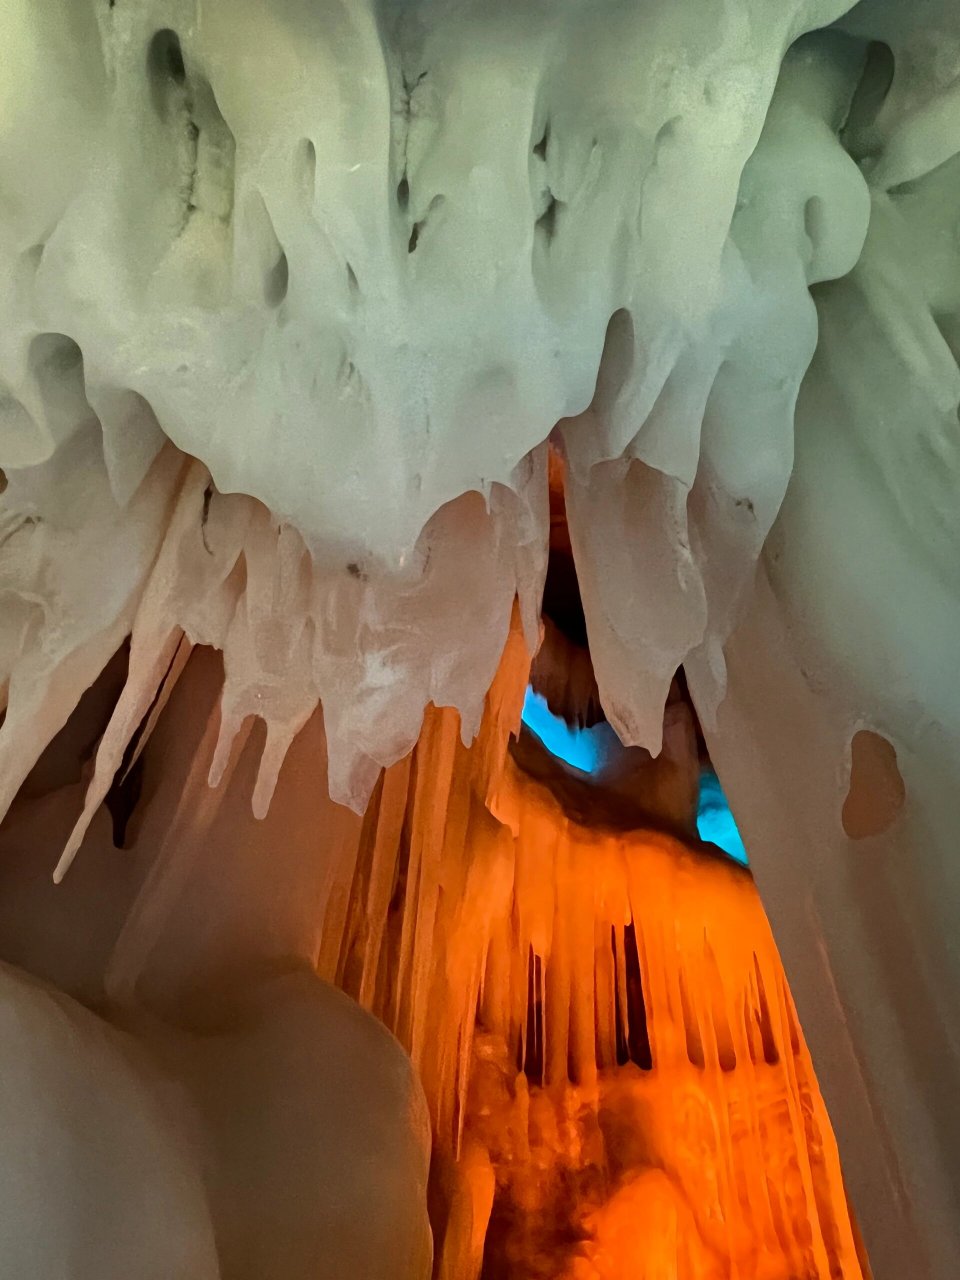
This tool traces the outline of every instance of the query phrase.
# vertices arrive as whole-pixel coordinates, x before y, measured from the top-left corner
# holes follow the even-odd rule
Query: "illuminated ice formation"
[[[67,1158],[78,1165],[90,1136],[81,1107],[58,1104],[97,1067],[105,1085],[89,1115],[96,1129],[113,1093],[122,1111],[131,1105],[106,1054],[94,1055],[90,1036],[128,1050],[142,1088],[164,1067],[165,1112],[144,1137],[142,1117],[130,1126],[141,1162],[120,1145],[116,1157],[130,1163],[126,1199],[101,1174],[102,1140],[89,1155],[89,1200],[61,1225],[80,1230],[86,1205],[97,1207],[96,1238],[130,1244],[130,1197],[144,1181],[143,1142],[174,1147],[189,1174],[202,1173],[223,1280],[327,1276],[426,1280],[430,1265],[423,1216],[427,1100],[432,1132],[430,1213],[441,1280],[504,1276],[512,1280],[622,1280],[626,1273],[700,1280],[712,1273],[863,1280],[833,1135],[769,927],[749,873],[661,832],[576,818],[565,808],[572,795],[536,779],[521,761],[528,740],[514,740],[531,662],[518,627],[512,630],[476,743],[465,749],[456,712],[430,708],[415,751],[385,771],[363,818],[331,803],[318,783],[325,743],[319,710],[291,746],[269,814],[258,821],[247,803],[256,772],[261,727],[235,748],[221,787],[208,789],[222,668],[210,648],[193,653],[141,758],[143,796],[126,831],[117,833],[116,807],[95,814],[77,864],[59,887],[45,874],[76,812],[75,749],[104,709],[85,706],[24,790],[0,833],[0,937],[10,958],[122,1024],[122,1038],[60,995],[83,1037],[74,1054],[53,1054],[40,1036],[6,1042],[36,1082],[24,1112],[43,1111],[36,1084],[45,1088],[71,1141]],[[20,1195],[14,1238],[24,1257],[45,1259]],[[208,1219],[200,1212],[185,1240],[201,1253]],[[49,1185],[63,1165],[43,1147],[39,1171]],[[407,1061],[371,1013],[393,1030],[411,1055]],[[176,1176],[168,1161],[156,1161],[156,1178]],[[342,987],[352,1004],[304,969]],[[424,1090],[411,1087],[411,1061]]]
[[[590,728],[573,728],[560,716],[552,712],[545,698],[528,685],[522,711],[522,723],[543,745],[552,756],[578,773],[594,777],[600,772],[607,756],[619,743],[606,721]],[[697,816],[697,830],[701,839],[718,847],[737,861],[747,864],[748,858],[734,818],[715,773],[711,770],[704,770],[701,775]]]
[[[543,744],[551,755],[573,768],[588,775],[595,773],[600,765],[602,757],[601,732],[605,725],[590,729],[575,729],[568,725],[562,717],[553,713],[544,697],[528,686],[523,707],[522,722]]]
[[[362,811],[385,767],[413,747],[427,703],[458,707],[466,740],[475,733],[518,597],[529,645],[536,646],[547,543],[546,440],[566,455],[568,515],[600,697],[620,739],[658,751],[667,688],[682,663],[715,765],[737,812],[819,1069],[878,1276],[953,1278],[960,1245],[958,864],[960,688],[954,676],[960,621],[960,370],[960,10],[954,0],[564,0],[548,5],[494,0],[7,0],[0,18],[0,690],[0,813],[5,811],[86,690],[130,635],[129,677],[99,748],[82,816],[63,836],[62,876],[114,780],[142,749],[194,644],[222,649],[226,675],[209,778],[221,781],[254,716],[267,724],[253,806],[265,815],[286,751],[322,701],[332,796]]]
[[[748,858],[736,822],[717,778],[713,771],[706,771],[701,775],[700,794],[697,821],[698,834],[704,841],[715,844],[736,861],[747,864]]]

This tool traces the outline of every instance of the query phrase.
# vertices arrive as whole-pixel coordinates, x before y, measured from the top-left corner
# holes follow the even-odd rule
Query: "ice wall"
[[[821,341],[796,409],[796,463],[786,500],[765,551],[761,580],[727,653],[735,674],[710,747],[744,832],[838,1129],[852,1195],[863,1210],[877,1273],[951,1276],[960,1255],[955,1089],[959,1074],[956,925],[960,707],[954,670],[960,612],[958,605],[958,528],[960,244],[957,233],[960,41],[955,5],[859,5],[843,27],[878,42],[847,128],[846,143],[869,179],[872,207],[870,231],[858,264],[846,278],[815,290]]]

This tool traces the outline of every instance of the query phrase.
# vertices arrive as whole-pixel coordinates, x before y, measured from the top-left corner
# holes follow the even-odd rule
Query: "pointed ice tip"
[[[251,807],[254,818],[260,821],[264,820],[268,814],[274,790],[274,780],[264,778],[261,774],[254,789],[251,801]]]
[[[102,796],[92,796],[88,793],[85,801],[84,808],[69,836],[57,865],[53,873],[53,884],[59,885],[69,870],[83,842],[92,819],[102,801]]]
[[[645,749],[654,758],[659,757],[663,746],[663,708],[666,702],[666,691],[662,700],[656,704],[660,707],[658,712],[644,708],[642,715],[633,710],[626,715],[618,714],[616,708],[611,710],[604,706],[608,721],[625,747],[639,747]],[[601,704],[603,699],[601,690]]]
[[[460,709],[460,740],[465,748],[469,748],[480,734],[483,710],[482,705]]]
[[[239,727],[235,721],[229,720],[225,716],[221,724],[213,757],[208,774],[208,785],[214,789],[220,786],[228,766],[233,746]]]
[[[53,885],[59,885],[62,881],[72,865],[80,845],[80,841],[73,834],[64,849],[52,876]]]
[[[252,798],[252,811],[256,819],[261,821],[267,817],[274,795],[281,767],[291,741],[285,739],[281,742],[269,740],[262,754]]]
[[[341,743],[330,737],[328,741],[327,785],[329,797],[334,803],[352,811],[360,817],[364,816],[371,796],[379,778],[382,766],[361,751],[352,750],[348,743]]]

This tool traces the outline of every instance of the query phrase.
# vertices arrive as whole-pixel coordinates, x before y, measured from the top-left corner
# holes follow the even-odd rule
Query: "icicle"
[[[600,920],[595,920],[593,965],[595,998],[596,1039],[596,1065],[601,1070],[609,1070],[617,1065],[617,984],[615,950],[616,930],[614,926],[608,927]]]
[[[271,721],[267,721],[267,736],[260,763],[252,799],[252,807],[255,817],[262,820],[268,812],[276,787],[280,771],[292,743],[304,726],[312,713],[312,708],[305,705],[294,719],[280,727]]]
[[[200,749],[198,763],[191,773],[155,858],[115,944],[105,975],[104,984],[110,999],[121,1005],[132,1003],[138,982],[189,875],[193,861],[216,820],[223,793],[209,787],[203,762],[219,737],[219,710],[215,709],[209,718]],[[251,727],[248,723],[237,737],[221,775],[225,783],[238,762]]]
[[[101,434],[95,424],[78,432],[47,464],[15,473],[4,495],[4,521],[20,521],[13,528],[30,529],[30,555],[18,554],[18,543],[6,535],[0,560],[0,590],[4,598],[0,629],[0,682],[5,692],[5,716],[0,729],[0,818],[4,815],[34,764],[128,635],[158,555],[184,469],[184,459],[171,446],[163,450],[127,508],[120,509],[112,499],[103,462]],[[82,535],[64,512],[84,512]],[[163,635],[175,628],[175,619],[165,619]],[[106,597],[92,587],[110,584]]]
[[[410,758],[406,757],[384,773],[366,907],[366,938],[359,1001],[366,1008],[372,1008],[388,909],[396,874],[397,852],[400,841],[410,781]]]
[[[74,860],[90,822],[103,801],[119,769],[126,749],[149,710],[178,650],[182,636],[179,631],[175,630],[168,634],[157,649],[147,655],[132,647],[129,673],[120,698],[97,750],[94,774],[86,793],[83,810],[66,844],[53,874],[54,883],[60,883]]]
[[[152,705],[137,737],[135,746],[120,780],[122,782],[127,778],[141,756],[154,731],[176,685],[185,668],[193,647],[186,635],[181,633],[180,640],[167,671],[153,701]]]
[[[121,764],[125,750],[142,722],[146,721],[165,685],[168,696],[177,672],[183,670],[183,660],[177,661],[184,630],[169,621],[178,616],[178,593],[182,590],[179,570],[184,548],[202,537],[202,516],[209,477],[203,465],[192,460],[185,468],[167,528],[141,597],[133,623],[128,674],[126,683],[98,750],[93,778],[88,788],[84,809],[68,841],[53,876],[59,884],[74,859],[94,812],[100,806]]]
[[[410,1043],[412,1060],[419,1067],[424,1059],[427,1009],[436,956],[435,929],[445,853],[451,852],[458,862],[462,857],[469,799],[469,779],[455,774],[454,765],[461,747],[456,714],[448,712],[441,714],[436,737],[435,752],[429,761],[429,772],[419,776],[423,806],[415,805],[413,840],[422,839],[416,913],[417,927],[412,954]]]
[[[665,835],[584,827],[568,815],[553,792],[521,771],[509,751],[529,663],[516,620],[476,743],[464,749],[456,711],[429,708],[417,746],[407,758],[383,771],[364,822],[324,797],[315,837],[318,870],[309,890],[318,924],[309,958],[321,975],[357,994],[411,1050],[427,1094],[448,1217],[439,1267],[452,1280],[473,1276],[483,1257],[483,1232],[503,1232],[505,1221],[526,1224],[511,1248],[548,1249],[538,1216],[565,1212],[585,1266],[607,1257],[605,1278],[657,1262],[692,1280],[712,1257],[732,1280],[805,1268],[820,1280],[861,1280],[833,1139],[762,909],[748,873],[694,852]],[[114,951],[108,976],[111,996],[129,1000],[149,968],[176,904],[222,820],[222,793],[208,788],[207,773],[227,783],[256,720],[231,710],[228,698],[210,717],[176,812]],[[235,607],[237,636],[253,636],[257,593]],[[323,772],[325,747],[317,719],[311,749],[297,767]],[[575,1280],[569,1242],[550,1275]],[[238,784],[255,765],[248,752]]]
[[[242,731],[249,731],[251,721],[235,716],[228,716],[223,710],[218,723],[218,731],[207,779],[210,788],[215,789],[219,787],[224,779],[229,762],[233,754],[235,744]]]

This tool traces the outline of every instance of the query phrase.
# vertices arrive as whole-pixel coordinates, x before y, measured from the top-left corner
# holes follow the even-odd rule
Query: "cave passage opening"
[[[591,787],[600,817],[618,804],[637,826],[647,825],[698,841],[745,866],[750,862],[734,816],[710,757],[682,668],[674,676],[665,712],[665,742],[662,754],[657,758],[640,748],[626,748],[604,714],[592,661],[587,624],[566,516],[564,496],[564,464],[558,452],[550,450],[550,549],[542,603],[543,639],[532,666],[522,710],[522,744],[518,754],[544,781],[552,777],[561,791],[581,786],[585,802],[577,805],[579,819],[589,821]],[[538,752],[552,763],[533,763]]]

